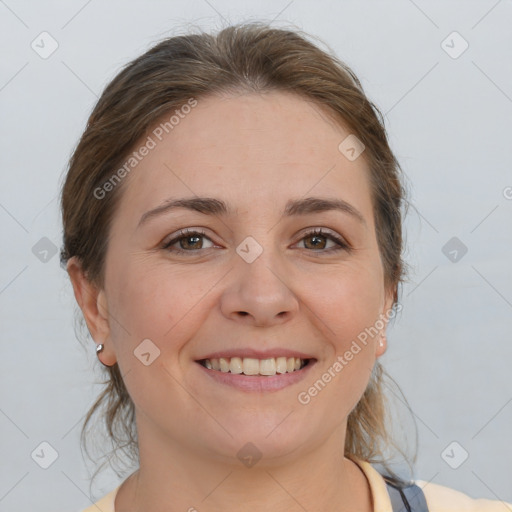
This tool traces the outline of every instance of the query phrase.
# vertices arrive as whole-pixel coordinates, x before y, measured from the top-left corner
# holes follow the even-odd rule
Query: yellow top
[[[494,500],[480,499],[474,499],[465,494],[441,485],[426,482],[421,480],[414,481],[424,492],[427,504],[430,512],[512,512],[512,504]],[[369,483],[374,505],[374,512],[392,512],[392,505],[387,490],[386,483],[381,475],[368,463],[364,461],[355,461],[362,469]],[[114,501],[120,485],[93,505],[81,512],[115,512]]]

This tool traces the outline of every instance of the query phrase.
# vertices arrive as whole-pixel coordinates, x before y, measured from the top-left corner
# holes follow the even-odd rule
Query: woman
[[[401,222],[404,197],[399,166],[389,147],[380,115],[349,68],[296,33],[253,24],[226,28],[217,35],[192,35],[167,39],[128,65],[106,88],[72,157],[62,194],[64,241],[61,260],[66,263],[76,298],[110,380],[86,420],[106,402],[105,419],[114,443],[121,444],[116,429],[121,429],[139,467],[122,484],[89,509],[106,512],[260,510],[382,511],[400,510],[501,511],[506,503],[475,499],[432,483],[394,479],[383,454],[389,446],[382,389],[383,372],[378,360],[387,348],[386,327],[398,307],[398,288],[404,277]],[[388,469],[384,479],[371,464],[376,461]]]

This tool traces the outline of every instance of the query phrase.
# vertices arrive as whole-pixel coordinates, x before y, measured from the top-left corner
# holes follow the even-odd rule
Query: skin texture
[[[141,466],[122,486],[116,498],[116,512],[199,510],[208,511],[234,510],[313,511],[372,510],[367,480],[355,464],[343,456],[347,417],[365,391],[374,362],[386,349],[385,337],[376,336],[305,406],[296,399],[299,392],[305,391],[348,350],[356,337],[392,307],[392,290],[384,290],[384,275],[376,238],[367,167],[364,155],[350,162],[337,148],[350,131],[332,122],[320,107],[286,92],[214,96],[202,100],[140,163],[123,182],[123,194],[113,222],[106,260],[105,286],[101,291],[86,281],[75,258],[67,265],[76,296],[95,342],[106,344],[100,360],[112,366],[117,360],[136,409]],[[310,354],[318,360],[306,379],[276,392],[246,392],[213,382],[194,361],[215,351],[237,347],[267,349],[281,346]],[[137,226],[142,215],[168,199],[197,196],[221,199],[237,211],[232,215],[208,215],[184,209],[173,210]],[[365,225],[343,211],[328,211],[280,218],[287,201],[307,197],[340,198],[351,204],[365,218]],[[197,239],[184,238],[172,246],[189,252],[178,254],[161,247],[183,228],[202,228],[207,236]],[[235,250],[248,235],[255,239],[264,252],[249,264]],[[143,339],[150,339],[161,352],[148,367],[133,354]],[[251,468],[242,465],[236,453],[249,441],[262,453],[262,458]],[[332,251],[338,245],[325,236],[306,235],[315,227],[344,238],[352,249]]]

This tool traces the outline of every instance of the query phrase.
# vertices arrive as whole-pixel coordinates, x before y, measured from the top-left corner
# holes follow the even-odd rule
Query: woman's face
[[[376,239],[367,168],[363,155],[354,161],[352,151],[340,152],[339,145],[351,133],[333,124],[316,106],[290,94],[273,92],[202,99],[167,132],[155,129],[149,134],[155,145],[129,174],[111,228],[101,300],[108,311],[109,331],[103,356],[110,364],[117,360],[128,390],[136,406],[140,440],[157,439],[215,459],[233,460],[252,443],[263,456],[271,458],[314,448],[340,428],[343,433],[348,415],[363,394],[376,358],[384,352],[379,335],[362,336],[392,307],[391,293],[385,294],[383,270]],[[254,359],[274,358],[281,372],[293,354],[315,360],[297,373],[250,376],[206,368],[196,361],[225,355],[231,367],[272,373],[272,360],[255,367]],[[189,207],[160,208],[174,200],[200,200],[199,210]],[[321,201],[344,201],[349,207],[323,209]],[[253,361],[228,360],[246,355]]]

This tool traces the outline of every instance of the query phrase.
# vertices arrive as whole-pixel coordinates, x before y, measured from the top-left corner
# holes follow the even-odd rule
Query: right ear
[[[103,363],[110,366],[117,361],[110,342],[107,346],[106,342],[110,337],[110,329],[108,315],[108,307],[105,292],[89,281],[83,270],[80,262],[77,257],[73,257],[68,260],[67,269],[73,288],[75,298],[83,314],[89,331],[93,339],[98,343],[103,343],[105,347],[101,354],[101,359]]]

